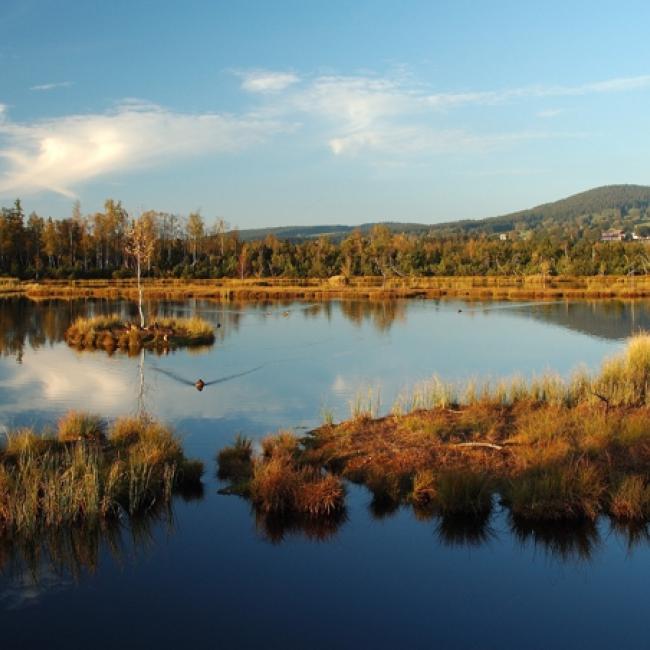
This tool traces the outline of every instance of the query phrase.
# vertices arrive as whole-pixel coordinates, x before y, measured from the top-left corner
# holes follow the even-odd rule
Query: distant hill
[[[641,226],[650,230],[650,186],[632,185],[610,185],[596,188],[573,195],[563,199],[505,215],[476,220],[461,220],[428,225],[419,223],[380,222],[395,232],[416,233],[430,232],[435,235],[492,234],[513,231],[535,231],[561,228],[599,231],[614,227],[632,230]],[[292,226],[243,230],[239,232],[240,238],[246,241],[261,239],[272,233],[279,239],[294,241],[316,238],[325,235],[337,241],[344,238],[357,228],[367,234],[376,223],[367,223],[360,226],[332,225],[308,226]]]
[[[356,229],[361,230],[364,234],[370,231],[372,227],[381,223],[395,232],[411,232],[420,233],[429,231],[431,226],[425,224],[389,222],[365,223],[359,226],[335,225],[300,226],[287,226],[239,230],[239,238],[244,241],[250,241],[262,239],[271,234],[281,240],[297,241],[317,238],[324,235],[336,240],[343,239]]]

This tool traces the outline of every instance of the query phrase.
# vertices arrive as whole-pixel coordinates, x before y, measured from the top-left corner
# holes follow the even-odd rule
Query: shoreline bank
[[[202,298],[222,302],[254,300],[319,300],[361,299],[372,300],[422,298],[460,298],[480,300],[573,299],[626,299],[650,297],[650,276],[636,277],[618,276],[556,277],[503,277],[499,276],[390,278],[385,280],[380,277],[357,277],[349,279],[338,277],[327,279],[249,279],[189,280],[165,279],[145,280],[143,284],[144,296],[150,299],[171,299]],[[0,297],[26,297],[32,299],[120,298],[137,299],[138,292],[136,280],[85,280],[26,282],[7,280],[0,283]]]

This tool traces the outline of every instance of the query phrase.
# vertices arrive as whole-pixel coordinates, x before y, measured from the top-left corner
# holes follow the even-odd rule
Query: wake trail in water
[[[254,373],[266,367],[277,364],[305,360],[308,356],[290,357],[281,359],[277,359],[266,362],[244,371],[228,375],[211,380],[202,382],[204,387],[228,382]],[[170,378],[179,383],[187,386],[196,387],[196,380],[193,381],[183,377],[172,371],[154,365],[150,366],[153,370]]]
[[[204,386],[214,385],[227,382],[253,373],[258,371],[269,363],[265,363],[245,371],[217,378],[213,380],[203,382]],[[169,377],[179,383],[190,386],[195,387],[196,383],[183,377],[172,371],[155,366],[151,366],[153,370]]]
[[[490,311],[509,310],[524,309],[524,308],[547,305],[553,305],[562,303],[565,301],[550,301],[546,301],[530,302],[526,303],[510,304],[496,306],[477,308],[470,308],[463,311],[470,314],[475,313],[482,313]]]

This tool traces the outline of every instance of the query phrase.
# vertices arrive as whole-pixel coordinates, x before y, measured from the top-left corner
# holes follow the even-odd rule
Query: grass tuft
[[[70,442],[82,440],[89,442],[100,442],[104,440],[106,427],[102,419],[96,415],[75,411],[70,411],[59,420],[57,429],[58,439],[62,442]]]
[[[34,535],[62,526],[86,524],[117,516],[121,512],[134,514],[150,510],[157,504],[170,502],[173,492],[182,486],[200,482],[203,464],[185,459],[179,442],[168,429],[159,423],[146,418],[118,420],[110,429],[110,435],[106,439],[104,423],[99,417],[79,412],[71,412],[61,419],[55,436],[45,433],[39,435],[29,430],[22,430],[9,435],[5,447],[0,453],[0,537],[4,534]]]

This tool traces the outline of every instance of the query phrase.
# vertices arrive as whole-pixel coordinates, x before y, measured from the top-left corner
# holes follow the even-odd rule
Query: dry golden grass
[[[202,342],[208,342],[214,340],[214,329],[212,325],[200,317],[195,316],[190,318],[168,318],[156,319],[157,325],[163,329],[170,329],[178,336],[192,340],[199,340]]]
[[[35,535],[53,527],[92,522],[115,516],[121,511],[131,514],[146,511],[158,503],[169,503],[174,490],[200,482],[202,464],[184,458],[180,444],[168,428],[147,418],[119,420],[113,425],[107,438],[102,420],[96,416],[72,411],[60,420],[56,436],[24,430],[9,435],[6,443],[0,451],[0,534]]]
[[[647,477],[639,474],[632,474],[623,477],[613,489],[611,493],[611,500],[609,508],[612,515],[619,519],[626,520],[647,520],[650,515],[650,488]]]
[[[95,415],[76,411],[70,411],[59,420],[57,428],[58,439],[62,442],[66,442],[82,440],[90,442],[101,442],[105,437],[105,424],[101,418]]]
[[[634,495],[629,488],[622,492],[617,474],[641,476],[646,486],[650,480],[650,425],[650,408],[643,406],[605,409],[599,402],[572,406],[519,401],[513,405],[479,404],[451,409],[441,407],[377,419],[353,420],[333,426],[322,427],[312,433],[304,453],[309,462],[322,464],[335,473],[367,486],[375,496],[433,508],[439,513],[477,514],[486,510],[491,495],[500,494],[519,517],[557,519],[579,517],[594,517],[601,512],[609,512],[616,517],[624,517],[623,494],[631,501]]]

